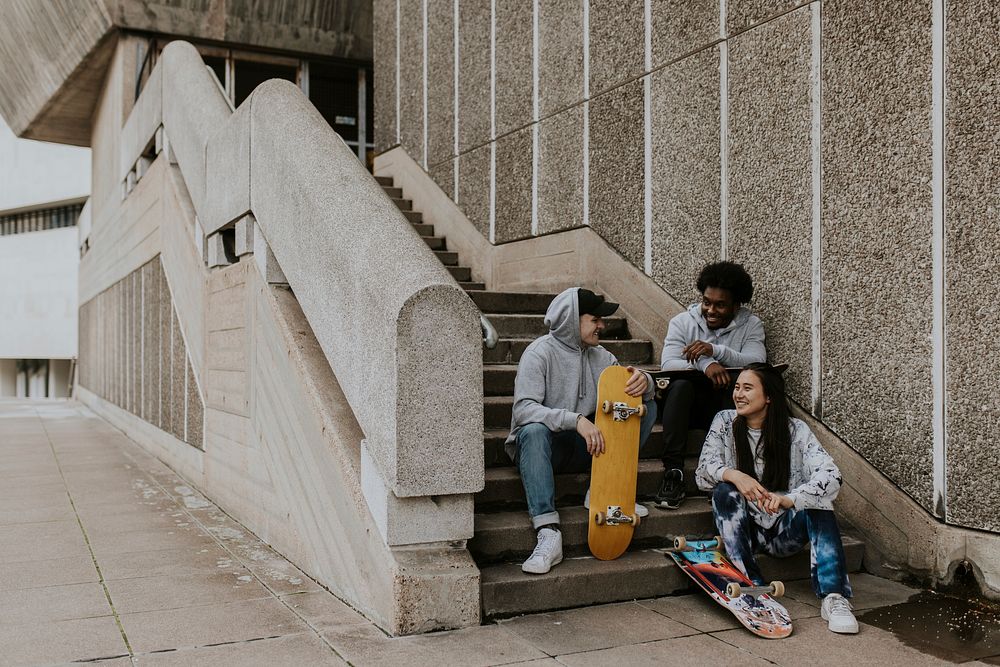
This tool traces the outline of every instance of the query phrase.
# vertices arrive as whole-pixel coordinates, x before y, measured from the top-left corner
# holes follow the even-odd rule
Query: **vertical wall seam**
[[[495,243],[496,237],[496,0],[491,0],[490,7],[490,135],[490,182],[489,205],[489,239],[491,243]]]
[[[538,235],[538,197],[539,157],[540,129],[539,124],[540,110],[539,89],[540,51],[539,0],[533,0],[532,49],[532,102],[533,106],[532,145],[532,173],[531,236]]]
[[[401,59],[400,50],[401,46],[400,5],[401,0],[396,0],[396,32],[395,75],[396,79],[395,92],[395,118],[396,124],[395,141],[396,145],[401,143],[401,122],[400,118],[401,110],[401,102],[400,98],[401,92],[401,82],[400,73]]]
[[[590,93],[589,79],[590,71],[590,46],[589,31],[590,27],[589,0],[582,0],[583,22],[583,95],[584,100],[583,107],[583,163],[582,186],[583,201],[582,212],[582,223],[586,226],[590,226],[589,213],[590,162],[589,145],[590,119],[589,115]]]
[[[460,134],[459,93],[460,80],[459,69],[460,65],[459,44],[460,32],[459,23],[460,19],[459,0],[453,0],[453,57],[454,61],[453,74],[453,84],[454,88],[453,101],[453,114],[454,118],[453,137],[453,152],[454,156],[453,167],[453,199],[455,203],[459,204],[459,138]]]
[[[947,518],[947,444],[945,416],[946,403],[945,314],[945,219],[946,211],[945,166],[946,60],[945,56],[946,22],[945,0],[932,0],[932,255],[932,370],[933,404],[932,408],[934,513],[942,518]]]
[[[646,74],[643,80],[644,86],[644,272],[648,275],[652,275],[652,220],[653,216],[652,183],[652,94],[651,86],[652,52],[651,38],[652,28],[652,0],[644,0],[644,67]]]
[[[422,0],[422,116],[423,164],[425,171],[428,167],[429,162],[428,153],[429,144],[428,117],[428,0]]]
[[[811,95],[812,117],[811,135],[812,161],[811,169],[812,185],[812,262],[811,383],[811,402],[813,415],[822,418],[822,390],[821,386],[822,362],[821,352],[822,336],[822,135],[822,105],[821,4],[817,2],[811,5],[812,58],[811,67]]]
[[[726,19],[727,11],[726,0],[720,0],[719,36],[721,41],[719,45],[720,95],[720,245],[720,258],[724,260],[728,258],[728,212],[729,190],[729,167],[728,163],[729,125],[728,74],[728,41],[726,37]]]

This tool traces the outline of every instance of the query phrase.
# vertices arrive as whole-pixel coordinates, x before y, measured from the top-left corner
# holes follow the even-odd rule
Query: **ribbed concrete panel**
[[[590,106],[589,225],[633,264],[642,268],[644,261],[645,228],[644,217],[644,94],[642,80],[637,80],[594,99]]]
[[[743,264],[754,279],[755,295],[752,305],[766,324],[769,358],[791,366],[785,377],[790,396],[804,406],[810,405],[812,388],[812,195],[811,12],[805,7],[757,27],[729,40],[729,193],[728,240],[729,258]]]
[[[538,3],[539,22],[539,109],[543,117],[583,99],[584,52],[583,47],[583,3],[579,0],[546,0]]]
[[[538,233],[542,234],[583,225],[583,106],[575,106],[554,116],[542,120],[539,126],[538,187]]]
[[[161,261],[159,265],[160,284],[159,316],[160,336],[159,363],[160,367],[160,406],[159,421],[154,423],[164,431],[169,431],[173,413],[173,405],[170,399],[172,390],[173,310],[170,292]]]
[[[931,243],[932,223],[931,194],[931,0],[904,0],[891,4],[828,0],[822,10],[823,133],[822,270],[822,401],[824,422],[928,510],[932,501]]]
[[[697,53],[652,74],[652,275],[655,281],[682,304],[690,303],[696,297],[695,278],[705,263],[719,259],[721,250],[720,188],[720,123],[719,48],[711,48]]]
[[[468,0],[460,3],[459,8],[459,144],[460,152],[490,141],[491,85],[490,37],[491,33],[491,0]]]
[[[450,197],[454,197],[455,159],[448,159],[429,168],[429,174],[438,186]]]
[[[180,440],[184,440],[185,435],[186,405],[186,373],[187,359],[185,347],[176,313],[172,308],[171,386],[169,401],[171,405],[171,420],[165,429]]]
[[[531,236],[532,204],[532,128],[526,128],[500,138],[496,143],[496,243],[502,243]]]
[[[771,19],[782,13],[804,5],[811,4],[811,0],[726,0],[727,15],[726,19],[727,35],[741,31]]]
[[[1000,417],[1000,394],[996,392],[993,374],[984,367],[985,360],[996,360],[996,332],[1000,330],[1000,312],[997,308],[996,278],[1000,257],[1000,180],[1000,145],[996,142],[997,120],[1000,116],[1000,86],[996,74],[996,64],[1000,59],[1000,47],[995,36],[1000,33],[1000,17],[994,4],[983,0],[965,0],[947,3],[947,21],[946,204],[945,220],[946,344],[947,521],[984,530],[1000,531],[1000,484],[996,483],[995,472],[1000,455],[1000,441],[994,435]]]
[[[590,94],[594,95],[642,73],[644,62],[644,44],[645,36],[643,0],[621,0],[613,3],[602,0],[590,0],[589,15],[590,37]]]
[[[428,61],[427,71],[428,125],[428,165],[435,165],[454,155],[455,102],[454,0],[427,0],[427,39]]]
[[[490,218],[491,156],[491,147],[487,145],[460,156],[459,161],[459,205],[469,219],[485,237],[489,238]]]
[[[396,45],[396,0],[373,0],[374,42],[374,115],[375,149],[376,153],[384,152],[397,143],[396,124]]]
[[[400,142],[403,147],[415,161],[426,166],[424,152],[424,77],[423,10],[423,0],[399,0],[400,18],[400,25],[406,27],[401,31],[399,48]]]
[[[204,424],[204,407],[191,364],[189,359],[186,364],[187,386],[186,400],[187,404],[187,432],[186,442],[191,445],[200,449],[204,448],[203,438]]]
[[[496,4],[496,130],[498,135],[520,128],[531,122],[533,106],[533,3],[525,0],[495,0]]]
[[[142,355],[143,377],[143,408],[140,416],[147,421],[155,423],[159,405],[159,268],[159,259],[148,263],[142,267],[143,303],[143,344]]]
[[[719,0],[655,0],[651,5],[651,31],[652,65],[655,68],[675,60],[683,55],[705,47],[719,40],[719,25],[720,15]]]

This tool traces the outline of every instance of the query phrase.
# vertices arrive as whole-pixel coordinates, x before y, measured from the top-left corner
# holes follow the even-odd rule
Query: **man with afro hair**
[[[742,368],[750,363],[766,362],[765,333],[761,320],[746,307],[753,295],[752,279],[740,264],[724,261],[705,265],[697,280],[697,287],[702,299],[670,321],[661,356],[661,369],[666,370],[696,370],[702,372],[692,377],[673,380],[666,389],[662,414],[664,447],[663,458],[665,473],[655,500],[657,506],[664,509],[677,509],[685,498],[683,456],[689,427],[707,429],[717,411],[733,407],[730,376],[725,368]]]

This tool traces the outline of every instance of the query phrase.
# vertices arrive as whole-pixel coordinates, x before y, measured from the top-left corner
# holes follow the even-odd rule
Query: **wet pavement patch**
[[[929,591],[916,594],[907,602],[871,610],[859,617],[865,623],[891,632],[904,643],[923,652],[954,662],[991,658],[988,663],[1000,665],[1000,604],[949,596]]]

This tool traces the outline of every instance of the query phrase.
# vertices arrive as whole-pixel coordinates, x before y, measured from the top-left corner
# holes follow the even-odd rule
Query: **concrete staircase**
[[[565,561],[546,576],[522,574],[520,564],[535,547],[535,532],[530,526],[521,479],[502,447],[509,430],[518,360],[528,344],[548,331],[543,322],[544,312],[555,294],[493,292],[474,280],[471,267],[460,266],[457,253],[447,250],[446,240],[433,229],[389,177],[377,177],[379,183],[496,329],[501,339],[494,349],[483,348],[485,488],[476,495],[475,534],[467,546],[481,569],[483,619],[540,611],[667,595],[687,591],[690,581],[662,551],[676,535],[714,535],[710,502],[693,485],[693,472],[705,433],[693,431],[688,443],[685,467],[689,498],[679,511],[664,511],[654,507],[636,531],[629,551],[618,560],[602,562],[590,557],[587,545],[588,514],[581,504],[589,483],[587,474],[556,475],[556,502],[561,514]],[[601,343],[623,363],[653,368],[657,349],[650,341],[631,338],[626,318],[610,317]],[[642,500],[654,496],[662,476],[662,428],[658,423],[640,455],[637,495]],[[808,551],[781,561],[761,556],[760,563],[767,578],[790,580],[809,577]],[[860,569],[864,544],[847,535],[844,540],[850,572]]]

